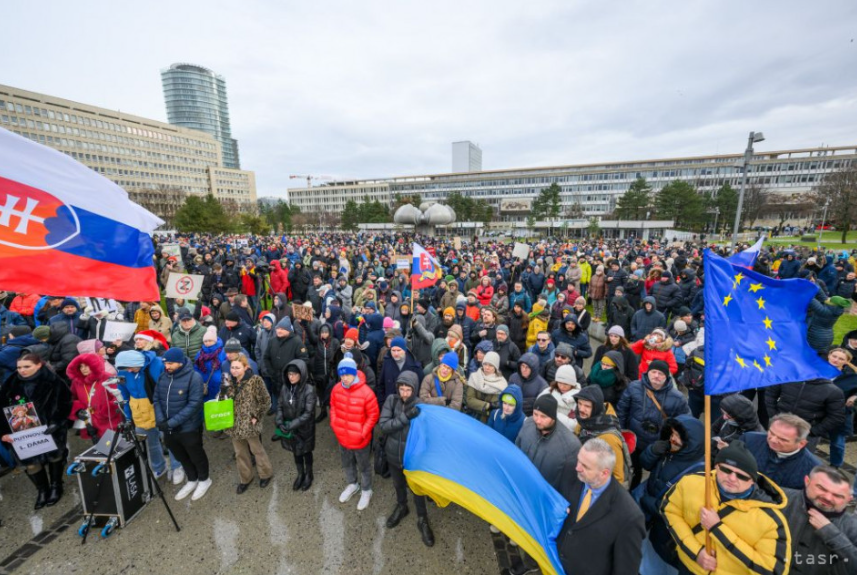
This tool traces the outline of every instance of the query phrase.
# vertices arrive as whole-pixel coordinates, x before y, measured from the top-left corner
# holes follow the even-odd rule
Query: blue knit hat
[[[290,332],[294,331],[292,323],[290,318],[286,316],[281,319],[276,325],[277,328],[283,329]]]
[[[406,340],[402,337],[396,337],[391,340],[390,348],[398,347],[404,350],[407,350],[407,345]]]
[[[117,354],[115,364],[117,368],[134,367],[144,367],[145,363],[145,356],[138,351],[124,351]]]
[[[339,376],[348,375],[357,376],[357,367],[356,362],[352,359],[351,354],[346,354],[345,358],[339,362],[337,371]]]
[[[163,362],[180,363],[184,363],[186,359],[184,352],[180,348],[176,347],[172,347],[164,353],[163,358]]]
[[[445,353],[441,361],[441,364],[446,365],[453,370],[457,370],[459,366],[459,362],[458,355],[454,352],[449,352]]]

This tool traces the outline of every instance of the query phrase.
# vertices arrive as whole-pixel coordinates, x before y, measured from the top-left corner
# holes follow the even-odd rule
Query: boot
[[[299,490],[304,481],[306,472],[305,469],[305,465],[302,463],[298,463],[297,466],[298,475],[294,482],[292,487],[294,491]]]
[[[26,473],[27,476],[35,486],[38,492],[34,508],[36,510],[42,509],[45,505],[49,492],[49,482],[47,473],[44,468],[34,474]]]
[[[323,421],[327,418],[327,408],[325,405],[321,405],[319,414],[315,419],[315,423],[319,423]]]
[[[306,463],[306,471],[303,477],[300,487],[301,491],[305,491],[309,490],[312,484],[314,479],[313,472],[313,463]]]
[[[65,470],[65,461],[60,461],[56,462],[48,462],[48,472],[50,483],[50,489],[48,497],[45,504],[49,507],[58,503],[63,495],[63,478]]]
[[[395,528],[399,524],[403,518],[409,514],[409,509],[407,505],[397,504],[394,509],[392,513],[388,518],[386,522],[386,527],[389,529]]]
[[[428,547],[432,547],[434,545],[435,541],[433,532],[429,524],[427,517],[422,516],[418,518],[417,525],[420,532],[423,543]]]

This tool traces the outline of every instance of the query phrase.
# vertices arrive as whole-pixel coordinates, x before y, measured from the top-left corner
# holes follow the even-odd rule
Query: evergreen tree
[[[352,199],[347,199],[342,215],[341,224],[341,228],[346,231],[356,231],[360,222],[360,210],[356,201]]]
[[[655,198],[655,212],[658,218],[674,220],[675,228],[695,231],[700,230],[706,218],[706,205],[705,200],[692,185],[684,181],[676,180],[663,187]]]
[[[648,212],[650,211],[652,200],[652,189],[645,179],[641,177],[635,180],[624,194],[617,201],[614,217],[618,220],[645,220]]]

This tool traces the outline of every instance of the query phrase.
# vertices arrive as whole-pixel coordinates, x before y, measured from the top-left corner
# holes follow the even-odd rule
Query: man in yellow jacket
[[[741,441],[734,441],[730,446],[720,451],[715,459],[715,467],[710,476],[700,473],[685,476],[666,494],[661,510],[677,549],[680,562],[679,573],[701,575],[711,573],[735,575],[750,574],[786,575],[789,571],[791,559],[791,537],[783,512],[787,502],[786,494],[779,487],[763,475],[759,474],[756,461]],[[711,482],[713,509],[704,508],[705,480]],[[710,532],[714,552],[709,555],[704,546],[706,529]]]

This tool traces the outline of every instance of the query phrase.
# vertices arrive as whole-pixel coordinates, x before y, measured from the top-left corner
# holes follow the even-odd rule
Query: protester
[[[461,411],[463,403],[464,382],[458,371],[458,356],[451,351],[444,354],[440,364],[430,373],[424,377],[420,385],[419,398],[421,403],[434,405],[445,406],[457,411]]]
[[[274,439],[279,439],[283,448],[292,452],[298,474],[292,485],[292,491],[308,491],[314,480],[314,455],[316,431],[315,405],[317,396],[310,380],[305,360],[295,359],[286,368],[285,382],[280,390],[276,420],[277,430]]]
[[[610,446],[614,453],[617,463],[613,469],[613,475],[617,482],[627,487],[631,479],[632,473],[632,465],[629,449],[622,434],[620,424],[612,405],[605,402],[601,389],[597,386],[586,386],[575,396],[576,404],[577,435],[583,445],[591,439],[597,438],[602,440]]]
[[[566,427],[557,422],[557,400],[551,395],[543,395],[536,399],[533,409],[533,416],[526,419],[515,441],[516,446],[524,452],[551,486],[561,492],[563,485],[570,481],[577,462],[577,455],[581,444],[577,437]]]
[[[783,413],[772,417],[768,432],[750,432],[742,435],[741,440],[756,459],[760,471],[782,488],[801,489],[804,479],[813,468],[822,462],[807,449],[810,424],[794,414]]]
[[[241,355],[229,361],[230,376],[224,380],[220,393],[221,398],[233,399],[234,426],[226,431],[226,435],[231,436],[239,478],[239,483],[236,490],[237,494],[244,494],[252,481],[254,461],[260,480],[260,487],[265,488],[270,482],[273,475],[273,469],[267,453],[260,439],[263,429],[262,421],[270,405],[271,400],[261,377],[253,373],[246,356]]]
[[[515,442],[525,419],[522,408],[523,400],[522,393],[519,386],[513,384],[507,386],[500,396],[500,406],[489,414],[487,425],[502,435],[511,442]]]
[[[82,439],[91,439],[95,443],[109,430],[116,431],[121,420],[115,398],[101,385],[111,377],[105,370],[103,358],[93,353],[85,353],[78,356],[70,363],[66,373],[71,381],[72,407],[69,419],[74,422],[73,427],[79,431]]]
[[[490,411],[500,409],[500,396],[509,384],[500,372],[500,357],[495,351],[489,351],[483,359],[480,368],[471,374],[466,384],[465,393],[466,410],[484,423],[488,418]]]
[[[578,381],[574,367],[570,365],[564,365],[557,369],[554,380],[549,385],[549,387],[542,391],[540,395],[551,394],[557,401],[557,418],[559,422],[573,432],[577,429],[575,396],[582,388]]]

